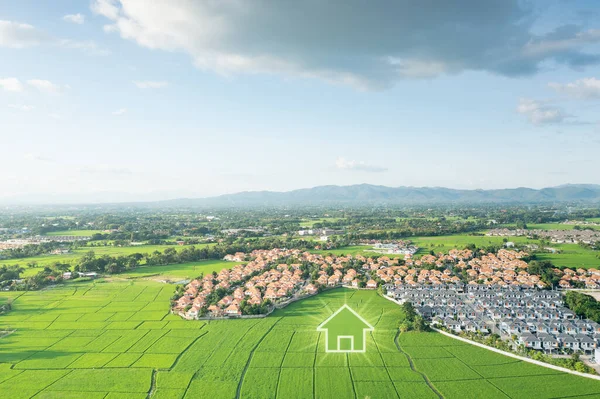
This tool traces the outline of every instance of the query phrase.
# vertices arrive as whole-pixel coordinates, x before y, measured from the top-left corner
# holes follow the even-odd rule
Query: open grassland
[[[503,245],[503,237],[481,236],[459,235],[451,235],[447,236],[436,236],[414,237],[408,237],[412,242],[420,248],[419,255],[421,254],[428,253],[431,249],[435,252],[447,252],[451,249],[457,248],[462,249],[470,244],[474,244],[479,247],[482,247],[494,245]],[[525,237],[507,237],[508,241],[521,244],[537,244],[538,240],[529,240]]]
[[[576,225],[557,223],[544,223],[540,224],[527,224],[527,228],[530,230],[538,229],[541,230],[573,230],[574,226]]]
[[[208,260],[204,261],[184,263],[180,264],[153,266],[139,266],[136,270],[116,275],[113,277],[124,278],[132,278],[155,277],[158,279],[180,280],[197,278],[200,274],[206,275],[214,272],[218,272],[225,268],[232,268],[240,263],[217,260]]]
[[[600,382],[566,374],[528,364],[469,345],[435,333],[408,333],[397,335],[396,327],[402,316],[400,308],[371,291],[333,290],[293,304],[263,319],[210,321],[186,321],[168,313],[173,286],[148,281],[75,283],[45,291],[24,293],[14,299],[14,310],[0,317],[0,329],[16,330],[12,334],[0,338],[0,397],[13,398],[237,398],[525,398],[600,397]],[[367,338],[367,352],[348,354],[324,353],[324,336],[315,330],[319,324],[346,302],[376,328]]]
[[[336,222],[340,220],[342,220],[342,218],[327,217],[322,217],[324,218],[313,219],[309,219],[303,220],[299,223],[300,227],[306,228],[310,228],[314,226],[314,224],[318,223],[329,222]]]

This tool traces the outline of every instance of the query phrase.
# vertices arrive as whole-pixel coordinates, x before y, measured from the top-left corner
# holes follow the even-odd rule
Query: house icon
[[[317,331],[321,332],[325,331],[326,349],[326,353],[345,353],[358,352],[362,353],[366,352],[366,337],[367,331],[372,331],[375,329],[370,324],[355,311],[345,304],[317,327]]]

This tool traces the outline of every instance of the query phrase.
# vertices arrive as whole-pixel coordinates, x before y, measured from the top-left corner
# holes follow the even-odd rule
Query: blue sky
[[[459,188],[543,187],[568,183],[600,183],[598,157],[600,146],[600,6],[592,1],[514,2],[506,0],[483,2],[448,1],[413,4],[403,1],[381,2],[379,8],[366,7],[363,1],[268,2],[260,0],[242,2],[109,0],[40,2],[0,0],[0,136],[3,144],[0,200],[71,201],[143,200],[214,195],[249,190],[287,190],[318,185],[368,183],[395,186],[441,186]]]

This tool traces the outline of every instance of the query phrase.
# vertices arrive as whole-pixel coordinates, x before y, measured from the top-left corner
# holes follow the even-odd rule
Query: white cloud
[[[60,91],[61,90],[60,86],[47,80],[35,79],[30,79],[32,80],[27,80],[27,84],[35,88],[40,91],[50,93],[56,93]]]
[[[82,13],[78,13],[76,14],[70,14],[63,16],[62,20],[69,22],[82,25],[85,21],[85,17]]]
[[[57,42],[58,46],[63,48],[79,50],[88,55],[95,56],[106,56],[111,54],[110,50],[105,49],[100,47],[93,41],[80,41],[68,39],[62,39]]]
[[[119,18],[119,9],[117,0],[97,0],[91,4],[91,10],[97,14],[105,16],[108,18],[113,20]]]
[[[352,170],[377,173],[375,172],[383,172],[387,171],[387,168],[379,166],[368,164],[363,161],[350,160],[346,160],[346,159],[342,157],[338,157],[335,163],[338,169],[347,170]]]
[[[0,20],[0,47],[5,47],[18,49],[40,45],[47,45],[61,48],[78,50],[88,55],[105,55],[110,54],[110,51],[99,47],[94,41],[81,41],[69,39],[62,39],[50,36],[31,25],[17,22]]]
[[[19,92],[23,90],[23,86],[18,78],[4,78],[4,79],[0,79],[0,88],[1,88],[6,91]]]
[[[570,83],[563,84],[551,82],[547,85],[556,91],[577,99],[596,99],[600,98],[600,79],[592,77],[590,78],[583,78]]]
[[[143,89],[150,89],[163,88],[168,86],[168,82],[162,81],[135,81],[133,82],[138,88]]]
[[[273,73],[305,78],[313,78],[370,89],[388,88],[401,78],[425,78],[471,70],[491,72],[508,76],[530,75],[536,73],[547,61],[576,67],[600,63],[600,54],[584,52],[600,42],[600,31],[571,26],[560,26],[555,31],[542,35],[531,33],[538,16],[534,8],[519,0],[445,0],[443,6],[432,9],[427,3],[408,0],[387,1],[385,7],[376,7],[362,0],[332,0],[320,2],[284,1],[181,1],[155,0],[149,8],[146,0],[94,0],[91,9],[111,21],[103,27],[106,33],[113,32],[146,48],[188,53],[196,67],[227,75],[238,73]]]
[[[117,110],[111,113],[114,114],[112,115],[119,116],[124,115],[127,111],[127,109],[126,108],[122,108]]]
[[[530,99],[521,99],[517,108],[517,112],[523,115],[525,115],[530,122],[537,125],[560,123],[570,116],[564,112],[561,108]]]
[[[0,20],[0,47],[17,48],[24,48],[38,45],[49,40],[49,37],[42,32],[39,31],[31,25],[27,24],[4,20]]]
[[[35,107],[27,105],[21,105],[13,104],[9,104],[8,107],[14,109],[27,112],[33,110]]]
[[[62,116],[56,113],[49,113],[48,116],[49,117],[56,120],[61,120],[62,118]]]

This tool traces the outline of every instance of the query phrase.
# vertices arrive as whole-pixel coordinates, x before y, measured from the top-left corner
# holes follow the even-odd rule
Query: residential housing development
[[[240,252],[224,257],[228,261],[247,262],[229,269],[203,276],[188,283],[173,302],[173,312],[190,319],[201,317],[233,317],[265,313],[275,305],[285,304],[306,295],[314,295],[323,289],[341,286],[353,288],[375,289],[382,285],[390,288],[403,287],[463,285],[533,288],[545,288],[539,276],[527,273],[527,263],[521,259],[527,253],[502,249],[497,254],[487,253],[474,253],[470,250],[452,250],[446,255],[426,255],[417,260],[407,255],[404,259],[389,256],[366,257],[361,255],[349,256],[321,255],[299,250],[274,249],[270,250],[256,250],[248,254]]]
[[[567,352],[571,351],[592,354],[600,342],[600,324],[586,319],[577,319],[573,311],[565,307],[561,292],[553,290],[541,290],[512,286],[508,287],[473,285],[435,286],[418,285],[413,287],[396,287],[388,290],[387,295],[401,302],[411,302],[419,313],[433,325],[442,326],[454,332],[465,332],[495,333],[506,339],[516,338],[517,343],[526,348],[541,350],[548,353]]]
[[[596,242],[600,242],[600,231],[591,229],[575,230],[564,230],[514,229],[500,228],[502,229],[492,229],[485,234],[488,236],[495,236],[512,237],[521,236],[531,238],[535,237],[549,239],[552,243],[561,244],[570,243],[577,244],[581,243],[586,244],[595,244]]]

